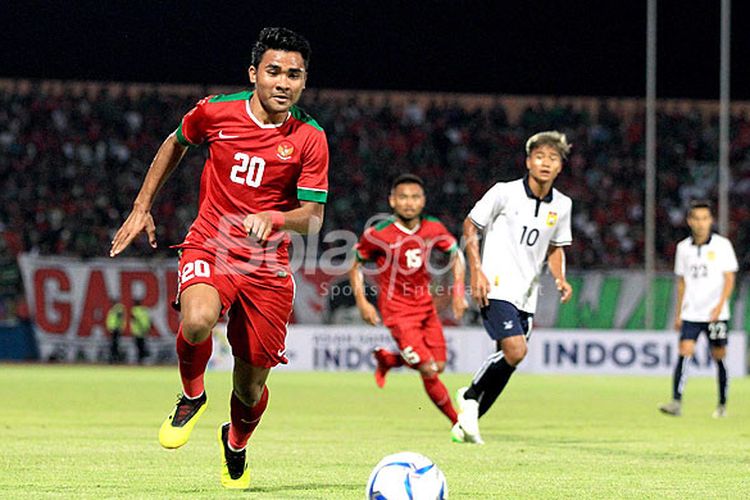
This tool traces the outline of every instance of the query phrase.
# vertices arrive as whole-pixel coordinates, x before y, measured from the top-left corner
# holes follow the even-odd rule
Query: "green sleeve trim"
[[[297,194],[298,200],[303,201],[310,201],[320,203],[326,203],[328,191],[297,187]]]
[[[458,244],[454,242],[451,246],[451,247],[446,250],[445,249],[445,253],[453,253],[457,251],[458,249]]]
[[[390,216],[389,218],[383,221],[382,221],[374,226],[375,230],[380,231],[384,229],[395,222],[395,218],[394,216]]]
[[[183,122],[181,121],[179,125],[175,131],[175,135],[179,144],[186,147],[197,147],[197,145],[190,142],[184,135],[182,131]]]
[[[290,111],[292,115],[295,119],[311,126],[320,131],[324,131],[322,127],[318,124],[319,123],[303,110],[295,105],[291,107]]]
[[[363,263],[369,262],[372,260],[364,258],[358,250],[355,250],[355,256],[358,262]]]
[[[208,103],[223,102],[228,102],[232,101],[245,100],[249,99],[252,95],[253,91],[246,90],[231,94],[219,94],[214,96],[209,99]]]

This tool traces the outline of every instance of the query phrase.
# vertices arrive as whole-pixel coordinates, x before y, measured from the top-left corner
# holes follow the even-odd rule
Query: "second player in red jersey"
[[[437,219],[422,215],[425,199],[422,180],[417,176],[406,174],[397,177],[392,186],[389,202],[395,214],[387,220],[366,230],[355,247],[356,258],[349,274],[357,305],[364,320],[375,326],[381,321],[377,311],[366,299],[362,271],[363,262],[373,262],[375,276],[379,290],[378,306],[384,325],[388,327],[399,348],[399,352],[391,352],[383,348],[376,348],[374,352],[377,363],[375,376],[377,385],[383,388],[387,372],[394,367],[405,365],[419,371],[426,391],[430,398],[456,428],[457,416],[446,387],[438,377],[444,369],[446,360],[446,346],[441,324],[430,293],[431,276],[428,270],[430,253],[434,249],[450,254],[454,281],[452,292],[452,308],[456,319],[460,319],[467,308],[464,292],[464,259],[455,239]]]
[[[185,444],[198,418],[206,409],[207,399],[204,387],[204,375],[212,349],[211,331],[220,316],[228,315],[227,333],[234,357],[233,388],[230,403],[230,422],[220,425],[219,434],[223,455],[221,482],[227,488],[245,489],[249,484],[245,446],[267,407],[269,391],[266,382],[271,367],[284,362],[286,326],[292,310],[294,284],[288,264],[288,230],[303,234],[320,231],[327,194],[328,149],[324,132],[314,120],[295,106],[306,84],[310,44],[301,36],[285,28],[265,28],[255,43],[248,74],[254,90],[227,95],[208,96],[186,114],[176,131],[168,137],[157,152],[129,216],[114,237],[110,254],[114,258],[142,231],[147,232],[151,244],[156,247],[155,226],[150,210],[157,192],[189,148],[207,143],[209,152],[201,177],[198,214],[181,247],[178,300],[182,314],[176,345],[183,394],[159,430],[159,441],[165,448],[177,448]]]

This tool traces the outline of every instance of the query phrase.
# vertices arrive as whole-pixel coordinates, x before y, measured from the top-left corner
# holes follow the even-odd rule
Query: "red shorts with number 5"
[[[294,298],[294,281],[290,273],[284,273],[271,277],[267,276],[259,277],[251,273],[241,271],[241,263],[235,262],[231,256],[223,256],[217,259],[214,254],[200,249],[186,248],[181,251],[178,276],[178,290],[176,301],[179,301],[180,293],[190,286],[201,283],[210,285],[218,292],[222,305],[221,315],[228,314],[227,336],[234,356],[258,367],[270,368],[280,363],[285,364],[289,361],[285,356],[285,341],[288,321],[292,311]]]
[[[436,312],[433,307],[430,312],[413,315],[399,315],[395,317],[384,318],[385,325],[390,329],[392,336],[396,342],[403,358],[409,366],[415,367],[427,362],[445,362],[447,358],[446,345],[442,327]]]

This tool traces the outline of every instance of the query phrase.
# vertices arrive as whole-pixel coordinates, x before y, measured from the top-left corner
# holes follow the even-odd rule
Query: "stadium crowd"
[[[643,220],[645,124],[643,114],[625,113],[603,100],[593,113],[568,104],[530,105],[513,121],[501,104],[472,110],[455,103],[376,104],[355,98],[331,98],[310,90],[301,104],[328,132],[331,155],[331,186],[324,230],[349,229],[360,233],[367,218],[375,211],[387,212],[387,180],[399,173],[412,172],[423,177],[427,183],[428,212],[440,217],[456,235],[470,207],[492,182],[520,177],[524,171],[524,140],[539,130],[558,129],[566,133],[575,147],[556,186],[574,199],[574,245],[569,254],[569,266],[576,269],[631,268],[643,266]],[[159,145],[201,95],[189,96],[164,90],[115,94],[104,87],[96,92],[46,92],[37,84],[23,90],[5,85],[0,95],[0,261],[11,263],[19,252],[92,257],[106,255],[113,232],[126,216],[144,174]],[[716,200],[718,145],[718,117],[695,108],[689,112],[662,112],[658,115],[657,266],[670,269],[677,241],[688,234],[683,218],[689,200],[698,196]],[[159,241],[158,255],[173,256],[168,246],[180,242],[196,212],[199,175],[205,151],[191,152],[163,189],[153,210]],[[744,114],[732,117],[731,150],[731,232],[742,270],[750,266],[750,207],[744,202],[750,194],[750,118]],[[13,295],[18,273],[3,266],[0,294]],[[144,238],[129,251],[131,255],[153,255]]]

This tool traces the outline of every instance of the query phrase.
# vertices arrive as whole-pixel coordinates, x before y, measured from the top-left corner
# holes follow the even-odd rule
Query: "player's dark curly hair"
[[[259,65],[264,53],[268,50],[279,50],[291,52],[299,52],[302,56],[306,68],[308,67],[311,51],[310,44],[304,37],[293,31],[282,27],[266,27],[261,30],[257,41],[253,47],[251,57],[251,64],[257,68]]]

